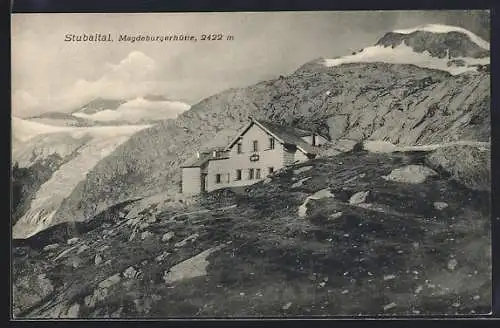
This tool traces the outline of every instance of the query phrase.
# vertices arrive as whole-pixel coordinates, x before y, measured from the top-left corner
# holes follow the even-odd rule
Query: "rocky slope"
[[[323,315],[411,315],[488,313],[491,308],[490,193],[464,187],[437,162],[453,166],[443,149],[421,152],[370,153],[356,146],[353,150],[336,156],[312,160],[281,171],[251,187],[243,194],[221,190],[180,203],[174,199],[152,202],[144,208],[141,200],[118,205],[105,211],[89,221],[76,224],[63,223],[41,232],[27,240],[14,240],[14,316],[26,318],[124,318],[268,316]],[[459,161],[452,173],[471,177],[477,157],[489,158],[489,152],[471,152],[471,161]]]
[[[264,82],[242,89],[232,89],[204,100],[179,116],[176,121],[168,121],[138,133],[95,167],[69,198],[65,200],[56,217],[63,218],[73,214],[91,216],[95,211],[88,204],[98,204],[98,211],[130,197],[151,195],[161,191],[178,189],[180,171],[179,166],[201,147],[225,143],[245,121],[249,115],[317,130],[329,134],[333,141],[340,139],[362,140],[368,138],[386,140],[398,144],[423,144],[464,139],[470,140],[489,141],[490,135],[490,78],[488,73],[478,72],[452,76],[445,72],[426,69],[410,65],[359,63],[329,68],[322,66],[302,68],[290,76]]]
[[[359,61],[330,66],[324,64],[324,60],[316,60],[304,65],[291,74],[243,88],[227,90],[207,98],[181,114],[174,120],[167,120],[138,132],[95,165],[71,192],[56,203],[50,225],[76,218],[87,219],[110,206],[132,198],[148,196],[163,192],[174,194],[179,190],[180,165],[193,156],[198,149],[218,145],[224,145],[246,121],[249,115],[264,119],[317,131],[330,136],[333,145],[346,140],[353,142],[366,139],[383,140],[402,145],[428,144],[465,140],[490,141],[490,75],[488,70],[471,69],[455,75],[445,70],[431,69],[419,62],[415,64]],[[437,32],[428,28],[421,28],[416,31],[396,31],[382,38],[377,45],[390,50],[399,41],[409,43],[413,53],[432,52],[441,61],[442,49],[436,46],[444,43],[446,52],[452,56],[483,59],[485,45],[465,33],[459,33],[455,29]],[[400,53],[396,51],[390,56],[397,57]]]

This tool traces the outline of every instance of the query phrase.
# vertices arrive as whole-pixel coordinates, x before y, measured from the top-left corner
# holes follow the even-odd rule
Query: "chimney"
[[[315,146],[316,146],[316,135],[317,134],[313,133],[312,138],[312,145]]]
[[[199,159],[200,157],[200,153],[198,150],[196,153],[197,158]]]

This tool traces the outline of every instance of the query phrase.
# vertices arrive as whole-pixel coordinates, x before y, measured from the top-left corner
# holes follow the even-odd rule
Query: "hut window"
[[[269,149],[275,149],[275,139],[273,138],[269,138]]]

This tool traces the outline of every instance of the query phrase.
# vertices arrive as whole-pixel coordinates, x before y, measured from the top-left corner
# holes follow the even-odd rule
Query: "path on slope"
[[[490,142],[484,142],[468,140],[460,140],[458,141],[450,142],[424,145],[406,146],[398,147],[398,150],[405,151],[428,151],[435,150],[441,148],[460,145],[465,146],[474,146],[481,147],[490,148],[491,146]]]

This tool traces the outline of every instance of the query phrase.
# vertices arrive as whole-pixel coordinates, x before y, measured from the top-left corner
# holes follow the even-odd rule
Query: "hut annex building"
[[[276,171],[286,166],[316,157],[318,148],[317,147],[325,143],[327,139],[313,132],[258,120],[250,117],[248,124],[243,127],[233,140],[226,147],[220,147],[197,153],[197,159],[181,167],[182,171],[182,193],[188,195],[194,195],[222,188],[247,186],[257,182]]]

